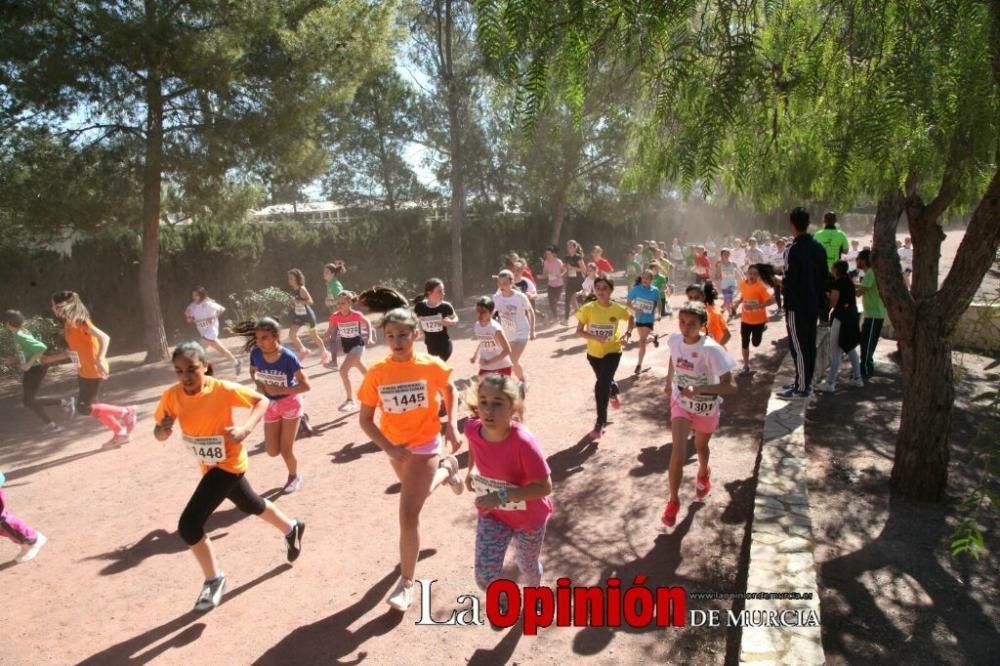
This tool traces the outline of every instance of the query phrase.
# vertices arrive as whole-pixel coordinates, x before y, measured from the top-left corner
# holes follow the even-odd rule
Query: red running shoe
[[[668,527],[673,527],[676,522],[677,515],[680,509],[680,505],[679,501],[668,501],[667,505],[661,518],[661,522]]]
[[[698,499],[704,499],[709,493],[711,489],[711,485],[710,478],[711,470],[709,466],[705,477],[696,476],[696,495]]]
[[[615,395],[610,398],[610,404],[612,408],[616,409],[620,409],[621,405],[621,401],[618,395]]]

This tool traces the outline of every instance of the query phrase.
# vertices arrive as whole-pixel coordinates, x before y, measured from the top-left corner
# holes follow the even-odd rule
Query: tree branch
[[[938,193],[935,197],[925,208],[923,213],[928,219],[936,221],[942,216],[944,212],[953,202],[959,193],[959,189],[952,176],[951,171],[946,171],[943,176],[942,180]]]
[[[874,247],[872,254],[872,262],[875,272],[877,285],[894,327],[899,331],[905,334],[912,330],[914,323],[915,303],[904,281],[899,265],[896,250],[895,235],[898,222],[906,203],[906,198],[902,192],[897,191],[880,198],[875,219]]]

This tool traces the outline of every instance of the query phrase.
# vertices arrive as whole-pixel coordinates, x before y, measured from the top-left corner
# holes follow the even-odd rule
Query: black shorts
[[[651,330],[653,329],[654,325],[653,323],[646,323],[636,322],[635,325],[636,328],[647,328]]]
[[[294,311],[291,315],[292,326],[315,328],[317,323],[315,313],[311,307],[307,306],[307,313],[304,315],[295,314]]]
[[[759,347],[762,341],[762,336],[766,328],[766,324],[749,324],[741,322],[740,332],[741,334],[742,348],[746,349],[750,347],[751,341],[754,347]]]
[[[340,336],[341,350],[346,354],[359,347],[364,347],[364,342],[361,336],[346,338]]]

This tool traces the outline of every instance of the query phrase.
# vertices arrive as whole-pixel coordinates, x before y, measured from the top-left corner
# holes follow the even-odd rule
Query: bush
[[[241,295],[231,294],[228,299],[229,307],[227,307],[224,325],[228,328],[237,323],[251,319],[258,319],[268,316],[276,318],[280,321],[283,315],[288,311],[291,298],[289,293],[276,287],[267,287],[259,290],[245,290]]]
[[[35,316],[26,320],[23,328],[36,338],[45,343],[48,348],[47,353],[54,353],[66,348],[62,324],[56,320],[49,317]],[[19,349],[14,339],[14,335],[4,329],[0,336],[0,376],[21,375],[17,354]]]

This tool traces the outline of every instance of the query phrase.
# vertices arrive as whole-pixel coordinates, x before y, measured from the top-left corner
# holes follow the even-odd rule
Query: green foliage
[[[228,299],[222,303],[227,309],[225,316],[225,327],[231,327],[237,323],[252,319],[259,319],[266,316],[274,317],[280,321],[289,308],[290,296],[288,291],[275,287],[267,287],[258,290],[248,289],[239,294],[230,294]]]
[[[62,323],[50,317],[37,315],[26,319],[22,328],[49,347],[46,353],[50,354],[65,348],[65,342]],[[17,360],[18,348],[15,342],[13,334],[9,333],[5,327],[0,332],[0,376],[20,375],[21,371]]]

